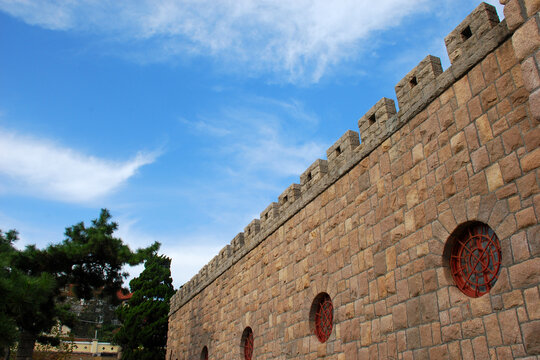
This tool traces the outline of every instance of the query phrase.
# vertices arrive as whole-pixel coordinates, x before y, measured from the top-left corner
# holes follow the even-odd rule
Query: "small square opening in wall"
[[[371,125],[375,124],[376,120],[376,118],[375,114],[373,114],[369,117],[368,121],[369,119],[369,124]]]
[[[288,197],[286,194],[283,198],[283,202],[285,205],[288,201]]]
[[[414,87],[418,84],[416,76],[413,76],[410,80],[409,82],[412,89],[413,86]]]
[[[307,175],[307,181],[311,181],[312,179],[312,174],[310,171]]]
[[[467,26],[461,33],[462,40],[465,41],[472,37],[472,32],[470,28],[470,26]]]
[[[342,153],[341,147],[339,146],[338,146],[335,151],[337,157],[338,156]]]

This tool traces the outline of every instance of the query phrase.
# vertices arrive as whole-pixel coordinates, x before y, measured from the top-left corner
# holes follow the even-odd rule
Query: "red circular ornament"
[[[317,337],[319,341],[323,343],[327,341],[331,334],[333,326],[333,305],[329,297],[324,297],[320,302],[317,310],[315,314],[315,332]]]
[[[499,240],[493,230],[486,225],[482,224],[478,224],[469,227],[457,238],[452,250],[450,261],[450,266],[452,275],[457,287],[465,294],[471,297],[479,297],[487,293],[494,285],[498,278],[501,262],[501,252]]]
[[[253,355],[253,341],[254,343],[253,334],[251,328],[247,328],[244,332],[244,359],[247,360],[251,360]]]

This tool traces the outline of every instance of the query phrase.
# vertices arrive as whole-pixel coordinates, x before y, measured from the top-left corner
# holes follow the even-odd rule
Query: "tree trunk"
[[[10,348],[11,347],[7,346],[4,348],[0,348],[0,352],[3,360],[9,360],[10,354]]]
[[[31,360],[33,356],[34,346],[35,346],[36,336],[29,332],[22,330],[20,334],[20,338],[19,339],[16,360]]]

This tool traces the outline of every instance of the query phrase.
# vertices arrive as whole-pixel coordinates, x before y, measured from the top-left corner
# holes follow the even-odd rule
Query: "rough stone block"
[[[378,276],[385,275],[387,271],[386,256],[385,252],[381,252],[379,253],[374,255],[374,265],[375,275]]]
[[[540,258],[535,258],[510,267],[510,275],[511,283],[513,288],[521,288],[538,285],[540,282]]]
[[[534,57],[528,57],[521,65],[521,69],[523,74],[523,78],[524,84],[526,89],[530,92],[539,87],[540,87],[540,78]]]
[[[495,7],[486,3],[482,3],[469,15],[445,38],[445,42],[450,61],[452,64],[461,57],[463,53],[468,53],[472,49],[477,48],[483,37],[493,28],[499,23],[499,19]]]
[[[531,112],[532,117],[537,121],[540,121],[540,89],[537,89],[536,91],[529,96],[529,104]]]
[[[526,23],[515,32],[512,38],[512,42],[515,52],[516,56],[519,61],[522,61],[529,56],[536,52],[540,45],[540,35],[539,30],[538,21],[536,17],[529,19]]]
[[[531,17],[540,11],[540,0],[524,0],[526,11],[528,17]]]
[[[524,19],[523,12],[519,0],[510,0],[505,4],[504,13],[505,17],[509,30],[513,31],[525,22],[525,17]]]
[[[532,170],[538,169],[540,166],[540,148],[538,148],[524,156],[521,160],[521,164],[523,172],[526,173]]]
[[[524,339],[524,343],[527,354],[532,355],[540,355],[540,321],[534,321],[523,325],[522,326],[523,335]]]

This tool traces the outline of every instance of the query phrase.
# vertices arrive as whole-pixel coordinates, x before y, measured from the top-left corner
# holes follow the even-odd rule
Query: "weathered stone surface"
[[[537,168],[540,167],[540,148],[538,148],[524,156],[521,160],[521,165],[524,172],[528,172]]]
[[[520,61],[524,60],[527,57],[537,51],[540,46],[540,35],[537,20],[536,18],[530,18],[526,23],[515,32],[512,38],[512,42],[514,47],[517,59]]]
[[[522,13],[521,4],[520,6],[519,0],[509,0],[506,4],[504,9],[504,13],[508,26],[511,31],[515,30],[524,23],[525,19]]]
[[[534,15],[539,11],[540,11],[540,0],[524,0],[524,2],[527,14],[528,17],[532,17]]]
[[[524,84],[526,89],[530,92],[539,87],[540,87],[540,78],[534,57],[530,57],[523,61],[521,65],[521,70],[523,74],[523,78]]]
[[[397,98],[400,109],[401,112],[412,107],[414,103],[421,95],[422,89],[426,87],[442,73],[442,67],[439,58],[430,55],[425,58],[398,83],[395,88]]]
[[[488,185],[488,187],[489,191],[493,192],[503,185],[504,183],[500,169],[499,165],[497,164],[496,164],[486,169],[486,174]]]
[[[311,165],[308,168],[300,177],[301,187],[301,191],[302,193],[306,191],[310,188],[318,183],[328,172],[328,168],[327,161],[325,160],[318,159]]]
[[[528,355],[540,355],[540,321],[534,321],[529,323],[522,325],[522,329],[524,338],[524,343],[526,351]]]
[[[358,133],[351,130],[348,130],[343,136],[330,147],[327,151],[328,165],[330,168],[335,167],[340,165],[340,161],[344,161],[353,156],[353,150],[359,146],[360,142]]]
[[[540,258],[536,258],[512,266],[509,270],[510,270],[510,277],[512,285],[516,288],[522,288],[537,285],[540,281]]]
[[[533,117],[537,122],[540,121],[540,89],[538,89],[532,93],[529,97],[529,103],[531,111]]]
[[[481,3],[474,11],[463,20],[461,24],[456,27],[445,39],[447,50],[451,63],[453,63],[462,56],[473,48],[479,46],[481,40],[487,32],[499,23],[499,19],[494,7],[485,3]]]
[[[358,121],[358,126],[360,131],[361,143],[373,144],[379,140],[386,130],[386,122],[391,118],[397,114],[395,104],[392,99],[382,98]]]

